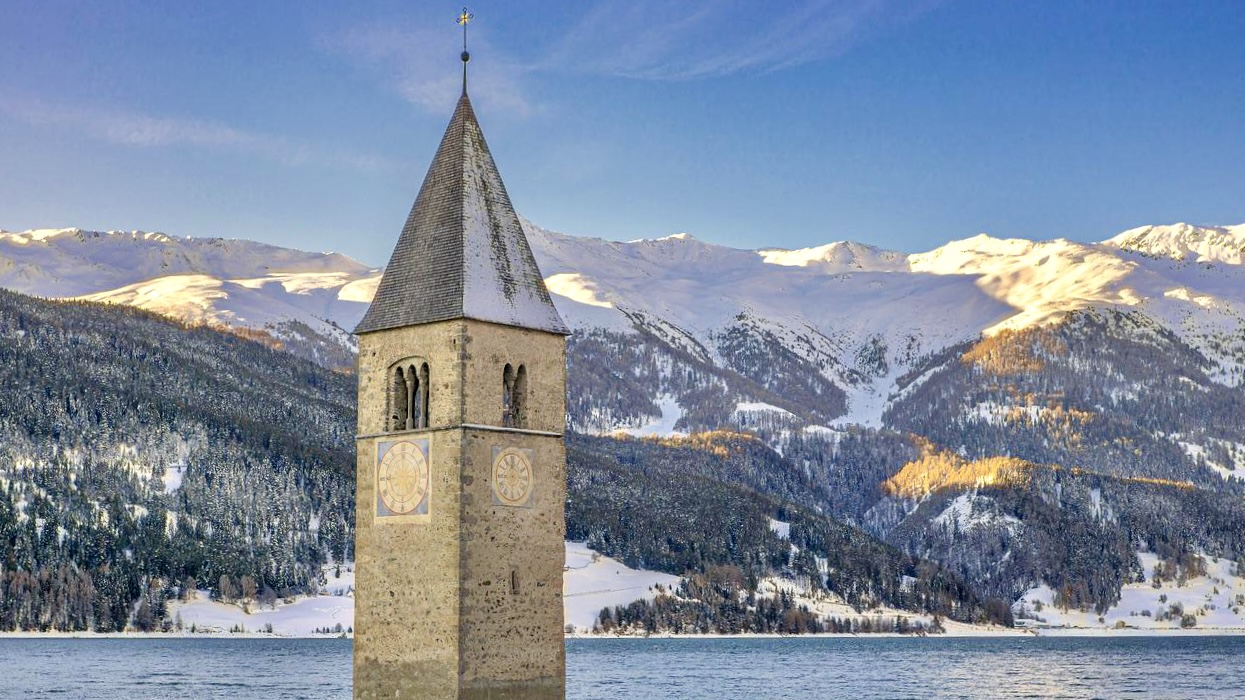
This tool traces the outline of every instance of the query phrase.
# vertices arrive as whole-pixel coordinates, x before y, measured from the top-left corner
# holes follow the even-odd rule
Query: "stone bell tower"
[[[466,89],[464,52],[464,89],[367,313],[358,327],[357,568],[354,674],[354,698],[486,698],[559,699],[564,697],[563,599],[565,467],[565,327],[553,305],[473,111]]]

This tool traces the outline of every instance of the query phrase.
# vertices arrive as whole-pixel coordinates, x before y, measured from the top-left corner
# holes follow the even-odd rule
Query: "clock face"
[[[387,516],[427,515],[428,511],[428,497],[430,472],[427,456],[427,440],[405,440],[378,443],[377,488],[378,500],[377,516]]]
[[[507,447],[493,447],[494,455],[491,480],[495,505],[529,507],[534,483],[534,474],[532,462],[532,450],[523,448]]]

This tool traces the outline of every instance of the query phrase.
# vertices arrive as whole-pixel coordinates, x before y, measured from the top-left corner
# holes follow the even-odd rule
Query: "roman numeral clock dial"
[[[427,440],[404,440],[380,444],[377,471],[378,516],[399,516],[422,515],[428,513],[429,467],[427,457]]]
[[[523,448],[507,447],[494,447],[494,456],[491,478],[494,504],[508,506],[529,507],[534,483],[534,474],[532,462],[532,450]]]

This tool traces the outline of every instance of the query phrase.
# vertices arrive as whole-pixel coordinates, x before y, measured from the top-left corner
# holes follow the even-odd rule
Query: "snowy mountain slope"
[[[1167,260],[1139,259],[1126,247],[1111,244],[1127,234],[1100,245],[1075,243],[1063,239],[1038,242],[1016,239],[996,239],[984,234],[950,243],[929,252],[903,256],[901,265],[896,263],[896,254],[869,248],[868,255],[856,254],[851,265],[826,261],[821,251],[859,244],[836,244],[798,251],[756,251],[765,263],[802,267],[838,277],[840,288],[826,291],[846,296],[855,315],[865,315],[870,306],[885,306],[894,325],[917,326],[926,309],[893,305],[898,299],[876,293],[885,282],[886,276],[853,275],[852,271],[905,273],[916,280],[906,296],[926,294],[949,278],[971,281],[980,293],[1006,306],[1002,323],[989,324],[994,318],[990,312],[961,316],[959,325],[965,335],[1036,325],[1070,310],[1102,305],[1155,306],[1164,298],[1176,300],[1175,306],[1198,305],[1238,306],[1242,298],[1240,249],[1245,246],[1245,225],[1228,229],[1198,229],[1184,232],[1183,245],[1205,251],[1200,260],[1222,263],[1192,267]],[[834,298],[818,295],[813,290],[793,282],[785,291],[814,297],[806,300],[815,308]],[[962,304],[974,302],[973,295],[960,291]],[[823,312],[822,320],[833,322],[832,312]],[[1238,231],[1235,240],[1222,232]],[[1223,244],[1224,239],[1239,241],[1233,245]],[[745,290],[739,296],[753,296]]]
[[[618,335],[613,342],[648,343],[664,354],[657,374],[694,371],[719,378],[703,379],[738,401],[774,402],[771,393],[788,394],[791,377],[801,374],[821,376],[822,388],[808,388],[816,395],[839,391],[846,398],[815,406],[789,401],[779,407],[825,423],[878,425],[900,378],[923,358],[981,335],[1057,322],[1069,311],[1100,307],[1131,308],[1161,322],[1216,363],[1212,376],[1231,386],[1245,381],[1245,226],[1204,228],[1182,225],[1137,228],[1098,244],[993,238],[984,234],[911,255],[855,243],[835,243],[799,250],[743,250],[707,243],[685,234],[623,243],[556,233],[522,222],[562,316],[580,334],[603,331]],[[307,332],[347,353],[354,347],[348,332],[362,315],[379,279],[379,271],[344,256],[303,252],[245,241],[183,238],[156,233],[61,230],[0,233],[0,286],[49,297],[76,297],[134,305],[189,321],[265,330],[283,340],[301,340]],[[757,380],[759,356],[781,348],[788,361],[784,376]],[[662,391],[681,406],[692,389]],[[639,427],[633,422],[597,425],[597,429]],[[751,391],[730,376],[761,382]],[[660,408],[647,408],[652,421],[661,421]]]
[[[370,272],[368,267],[343,255],[332,253],[312,253],[250,241],[171,236],[156,232],[99,232],[71,228],[37,230],[15,233],[0,231],[0,280],[7,289],[40,296],[74,296],[101,291],[165,276],[183,274],[203,274],[222,279],[242,279],[263,277],[271,274],[340,273],[361,277]]]
[[[90,301],[131,305],[190,322],[223,324],[228,326],[262,328],[290,319],[310,316],[318,320],[349,319],[362,303],[357,300],[342,298],[341,289],[353,281],[346,273],[297,273],[272,275],[250,279],[222,279],[204,274],[172,275],[135,283],[106,291],[82,295],[76,298]]]
[[[1183,262],[1245,264],[1245,225],[1218,227],[1200,227],[1182,223],[1166,226],[1148,226],[1131,229],[1103,242],[1106,245],[1158,258],[1164,258]]]
[[[725,357],[724,340],[733,333],[750,336],[751,355],[778,344],[788,350],[806,373],[819,374],[848,394],[849,411],[867,407],[851,420],[859,422],[881,414],[875,407],[887,393],[886,383],[861,374],[857,357],[864,351],[877,350],[881,365],[900,367],[917,357],[977,335],[982,328],[998,323],[1015,312],[978,290],[970,277],[899,272],[898,255],[854,244],[850,264],[835,256],[847,246],[831,246],[809,252],[747,251],[712,245],[684,235],[623,243],[565,236],[531,227],[528,231],[544,272],[568,323],[580,331],[592,328],[624,329],[631,324],[684,349],[701,348],[707,363],[747,375],[752,368]],[[738,399],[768,401],[765,396],[745,395]],[[831,274],[826,270],[852,270]]]
[[[0,286],[27,294],[131,305],[192,323],[261,330],[291,345],[302,354],[336,367],[355,350],[354,342],[348,331],[359,321],[375,291],[380,272],[340,254],[306,252],[243,240],[201,239],[142,232],[99,232],[70,228],[7,233],[0,230]],[[299,343],[309,335],[329,348],[305,348]]]
[[[766,263],[789,266],[814,267],[825,274],[836,274],[857,271],[893,271],[900,272],[909,270],[906,255],[897,251],[881,250],[872,246],[851,242],[835,242],[820,246],[797,250],[775,249],[761,249],[756,251]]]
[[[1174,331],[1185,341],[1216,363],[1212,377],[1230,386],[1245,385],[1245,226],[1202,228],[1179,224],[1172,226],[1135,229],[1104,242],[1104,246],[1117,248],[1121,255],[1136,265],[1134,288],[1140,299],[1137,308]]]
[[[1162,323],[1214,362],[1210,376],[1231,386],[1245,382],[1245,266],[1239,262],[1245,228],[1154,227],[1127,233],[1100,244],[1084,244],[1061,239],[1037,242],[980,235],[909,256],[849,242],[807,249],[744,251],[709,244],[684,235],[625,243],[570,237],[529,226],[529,235],[563,313],[574,328],[624,330],[629,324],[667,339],[673,328],[681,346],[705,348],[711,364],[725,366],[720,338],[737,329],[788,349],[847,394],[848,413],[836,422],[877,426],[900,377],[923,358],[971,338],[1061,321],[1071,311],[1106,307],[1137,310]],[[1171,258],[1167,250],[1198,251],[1198,264]],[[656,318],[665,328],[648,328]]]
[[[745,251],[709,244],[687,236],[619,243],[533,231],[544,274],[552,277],[551,290],[578,305],[585,289],[592,290],[592,302],[609,304],[622,316],[643,312],[684,330],[707,348],[713,346],[711,334],[732,325],[741,314],[768,320],[776,326],[803,332],[808,323],[826,334],[845,338],[843,352],[856,350],[851,340],[862,343],[872,335],[915,335],[930,339],[931,349],[1010,316],[1013,311],[974,288],[973,281],[964,275],[896,274],[889,270],[866,269],[829,275],[820,264],[799,266],[774,263],[774,251]],[[567,314],[581,326],[590,321],[572,307]],[[893,312],[883,315],[870,312],[887,307]]]

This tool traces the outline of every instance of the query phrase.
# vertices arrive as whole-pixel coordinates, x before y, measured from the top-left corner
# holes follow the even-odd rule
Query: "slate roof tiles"
[[[554,306],[473,111],[470,100],[464,91],[418,194],[369,309],[356,329],[355,334],[458,318],[468,318],[564,334],[568,331]]]

